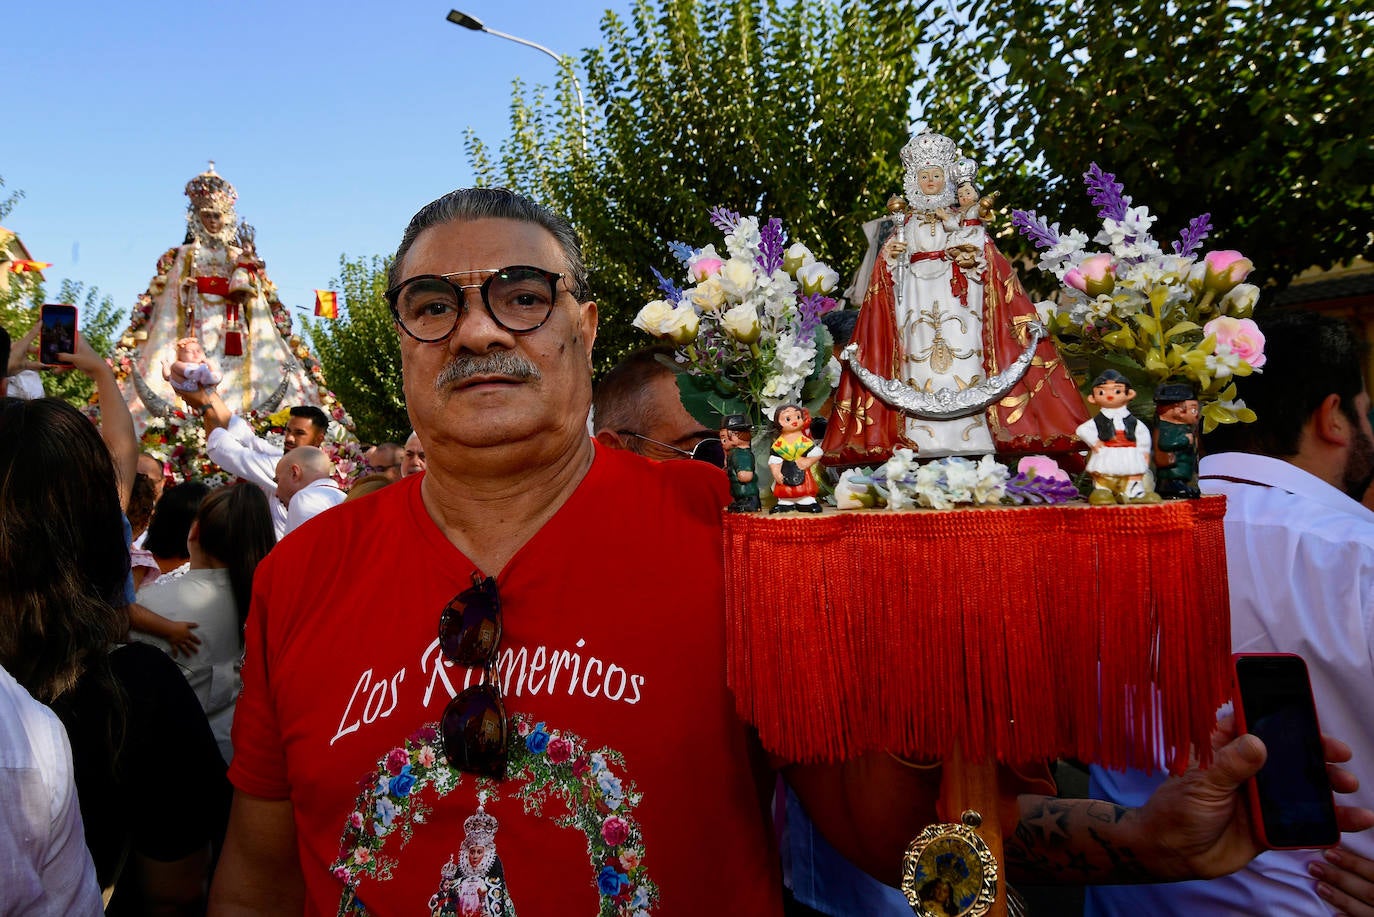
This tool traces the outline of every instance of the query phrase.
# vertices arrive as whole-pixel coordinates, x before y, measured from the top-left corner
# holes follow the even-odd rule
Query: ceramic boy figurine
[[[212,368],[206,359],[200,342],[194,337],[187,337],[175,341],[176,361],[169,365],[163,364],[163,378],[168,381],[177,392],[194,392],[198,390],[212,388],[221,381],[222,376]]]
[[[726,454],[726,469],[729,480],[732,502],[726,507],[729,512],[756,512],[761,509],[754,455],[751,446],[753,428],[747,417],[741,414],[732,414],[724,417],[719,434],[720,440]]]
[[[769,513],[794,512],[820,513],[822,508],[817,500],[819,486],[813,469],[822,456],[821,447],[809,436],[810,414],[802,405],[790,404],[779,407],[775,414],[775,421],[781,432],[772,444],[769,465],[774,481],[772,491],[777,500]]]
[[[1201,496],[1197,481],[1198,460],[1197,449],[1197,432],[1199,416],[1199,404],[1192,386],[1186,383],[1168,383],[1158,387],[1155,394],[1156,416],[1157,420],[1154,452],[1156,492],[1166,499],[1197,498]]]
[[[1075,434],[1092,449],[1086,466],[1095,484],[1088,501],[1094,505],[1159,502],[1159,495],[1145,490],[1144,481],[1151,454],[1151,439],[1148,427],[1131,415],[1128,406],[1137,393],[1119,371],[1108,369],[1094,380],[1088,401],[1100,407],[1099,413],[1079,426]]]

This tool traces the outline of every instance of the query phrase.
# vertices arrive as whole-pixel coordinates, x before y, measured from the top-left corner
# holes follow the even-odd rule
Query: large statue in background
[[[291,334],[291,320],[255,251],[253,228],[239,222],[234,207],[237,196],[234,187],[214,171],[214,164],[187,184],[189,230],[185,243],[162,254],[148,290],[140,296],[129,326],[118,341],[114,355],[116,374],[141,432],[151,419],[181,407],[163,370],[177,361],[177,341],[197,339],[210,366],[223,376],[217,391],[234,411],[270,413],[285,405],[317,405],[333,415],[337,401],[325,387],[319,365],[299,338]]]
[[[876,260],[852,339],[851,362],[842,373],[824,443],[825,460],[831,464],[878,464],[899,447],[912,449],[919,457],[1071,451],[1080,447],[1072,433],[1086,417],[1083,401],[1059,355],[1048,339],[1033,344],[1030,327],[1037,314],[1005,257],[997,250],[983,224],[992,203],[979,197],[974,184],[977,163],[962,157],[953,139],[927,131],[913,137],[903,149],[905,202],[889,203],[897,224]],[[909,416],[885,403],[857,374],[860,369],[898,388],[908,388],[934,402],[942,392],[956,400],[969,389],[997,389],[997,395],[986,409],[945,420]],[[1019,375],[1018,361],[1030,363],[1013,387],[992,384],[1012,371]]]

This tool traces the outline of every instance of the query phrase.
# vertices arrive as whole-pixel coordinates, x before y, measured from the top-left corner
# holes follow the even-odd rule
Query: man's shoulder
[[[658,462],[634,453],[598,446],[593,471],[586,482],[601,500],[652,506],[668,510],[679,509],[687,512],[704,511],[719,518],[721,507],[729,502],[728,483],[723,470],[703,462],[688,460]]]

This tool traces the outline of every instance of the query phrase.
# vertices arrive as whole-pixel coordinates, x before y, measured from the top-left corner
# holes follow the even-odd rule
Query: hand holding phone
[[[1339,843],[1340,835],[1316,710],[1304,659],[1294,654],[1234,654],[1233,659],[1236,681],[1236,722],[1239,731],[1253,733],[1263,741],[1269,754],[1263,767],[1247,784],[1252,820],[1258,840],[1269,849],[1294,849],[1332,847]]]
[[[57,353],[75,353],[77,322],[77,310],[74,305],[49,303],[41,307],[40,355],[39,362],[46,366],[70,365],[58,358]]]

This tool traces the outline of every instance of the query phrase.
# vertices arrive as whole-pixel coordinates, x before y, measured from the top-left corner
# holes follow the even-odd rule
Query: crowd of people
[[[211,386],[177,393],[204,420],[209,458],[237,479],[222,487],[164,481],[161,463],[142,454],[112,370],[79,336],[64,361],[96,382],[99,424],[57,399],[0,397],[0,870],[0,913],[543,913],[774,914],[805,906],[831,915],[910,912],[895,886],[905,844],[935,817],[940,772],[877,754],[830,766],[769,761],[737,714],[727,686],[721,512],[731,500],[718,431],[701,427],[680,404],[670,371],[653,351],[633,356],[592,391],[591,359],[599,319],[576,235],[565,218],[511,192],[473,188],[445,195],[419,211],[402,236],[389,279],[413,434],[365,453],[370,472],[344,493],[321,446],[329,420],[316,406],[293,407],[281,447],[257,436]],[[1374,794],[1358,785],[1374,754],[1358,705],[1374,684],[1374,515],[1359,502],[1374,475],[1374,443],[1359,347],[1343,323],[1302,312],[1262,318],[1273,344],[1264,374],[1239,381],[1258,422],[1218,431],[1201,466],[1204,490],[1226,492],[1234,648],[1304,653],[1329,733],[1326,752],[1345,842],[1328,852],[1260,851],[1240,789],[1266,759],[1258,738],[1219,730],[1213,766],[1145,786],[1103,786],[1103,800],[1059,798],[1051,785],[1030,778],[1007,788],[1006,876],[1012,884],[1176,884],[1124,891],[1090,901],[1099,914],[1374,913]],[[16,343],[0,330],[5,369],[27,369],[32,334]],[[799,842],[819,830],[827,846]]]

